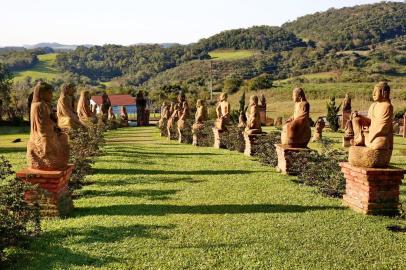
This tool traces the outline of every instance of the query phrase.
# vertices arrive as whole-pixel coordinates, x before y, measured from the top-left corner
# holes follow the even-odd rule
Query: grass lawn
[[[390,232],[386,227],[390,225],[405,225],[405,221],[383,217],[373,217],[357,214],[343,207],[339,199],[327,198],[315,193],[314,189],[294,183],[292,178],[276,173],[273,168],[267,167],[239,153],[209,148],[197,148],[160,138],[156,127],[122,129],[107,133],[107,143],[104,156],[100,157],[95,165],[95,174],[87,178],[91,184],[80,190],[75,202],[75,212],[73,217],[65,219],[44,220],[43,225],[43,234],[32,243],[30,250],[20,255],[16,264],[11,269],[273,269],[406,269],[406,234]],[[7,132],[10,134],[0,136],[0,153],[5,154],[17,168],[24,166],[26,134]],[[406,149],[406,139],[396,138],[396,149]],[[20,137],[25,141],[16,146],[8,142],[15,137]],[[406,168],[404,157],[394,158]],[[405,201],[405,189],[403,185],[401,198]],[[327,136],[339,138],[339,134],[326,134]]]
[[[50,80],[57,77],[58,74],[60,73],[54,66],[55,61],[57,53],[52,53],[50,54],[38,55],[39,61],[41,61],[32,68],[28,70],[17,72],[14,75],[14,80],[21,80],[28,76],[34,79],[41,79]]]
[[[257,52],[259,51],[251,50],[242,50],[222,49],[218,49],[220,50],[216,50],[209,52],[210,57],[214,60],[219,61],[236,60],[253,56],[259,53]]]

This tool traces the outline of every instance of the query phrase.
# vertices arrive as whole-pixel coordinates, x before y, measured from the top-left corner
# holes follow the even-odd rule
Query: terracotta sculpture
[[[237,126],[239,128],[245,128],[247,123],[246,122],[246,114],[245,116],[244,112],[241,111],[239,115],[239,122]]]
[[[351,111],[352,111],[351,98],[348,93],[347,93],[343,102],[342,115],[342,122],[341,127],[344,128],[345,128],[346,124],[350,119]]]
[[[204,100],[198,99],[196,105],[197,110],[196,111],[195,118],[195,122],[193,125],[192,129],[194,132],[198,130],[201,130],[204,126],[204,122],[208,119],[208,115],[206,106]]]
[[[182,92],[180,92],[179,96],[178,94],[179,112],[179,119],[177,125],[178,123],[178,129],[182,129],[186,128],[186,121],[190,115],[190,112],[188,102],[186,101],[186,97],[184,93]]]
[[[93,113],[90,107],[90,95],[89,91],[83,90],[85,91],[82,91],[78,102],[77,113],[78,116],[80,121],[83,125],[86,125],[89,121],[94,123],[95,119],[95,118]]]
[[[294,113],[292,117],[287,120],[283,128],[281,136],[281,140],[283,145],[287,145],[293,148],[306,148],[309,141],[311,137],[311,130],[309,120],[309,116],[310,106],[306,99],[305,94],[302,88],[297,88],[293,90],[293,101],[295,102]]]
[[[248,135],[253,134],[260,134],[262,133],[260,117],[259,113],[260,111],[258,103],[258,96],[254,95],[250,97],[249,105],[247,111],[247,121],[245,131]]]
[[[325,127],[325,121],[321,117],[316,121],[315,128],[315,132],[312,139],[313,142],[320,141],[322,138],[322,132]]]
[[[216,108],[217,119],[215,123],[216,128],[219,130],[226,130],[226,125],[228,125],[230,121],[230,112],[231,108],[230,107],[230,103],[227,101],[228,97],[227,93],[222,93],[220,96],[219,102]]]
[[[129,119],[126,107],[124,106],[121,107],[120,116],[120,120],[121,126],[126,127],[130,126],[129,125],[128,120],[129,122]]]
[[[31,107],[31,127],[30,138],[27,147],[27,158],[29,168],[43,170],[57,170],[64,169],[67,167],[69,156],[69,151],[68,138],[66,134],[61,132],[52,120],[50,116],[51,112],[50,103],[52,99],[52,86],[43,82],[39,82],[34,89],[33,101]]]
[[[112,121],[116,120],[116,117],[113,111],[113,107],[109,107],[108,112],[108,120]]]
[[[260,117],[261,125],[266,125],[266,118],[267,120],[266,112],[267,108],[266,99],[264,94],[261,94],[259,109],[259,113]]]
[[[137,114],[137,126],[145,126],[149,123],[145,122],[147,121],[146,112],[147,100],[145,99],[143,91],[139,91],[136,96]]]
[[[68,130],[82,126],[77,115],[76,114],[73,105],[74,104],[73,99],[74,94],[76,90],[73,84],[66,84],[62,86],[60,98],[58,99],[57,108],[57,119],[59,128],[64,130]]]
[[[393,148],[393,127],[392,123],[393,119],[393,107],[390,100],[390,86],[385,82],[381,82],[374,87],[373,94],[374,103],[370,106],[367,117],[361,115],[356,112],[352,113],[352,124],[354,132],[354,138],[351,143],[353,145],[350,149],[349,161],[351,165],[369,167],[386,167],[389,163]]]
[[[175,127],[175,122],[176,124],[179,118],[179,105],[177,104],[173,106],[173,110],[172,114],[169,118],[167,124],[167,130],[168,138],[171,139],[173,135]]]
[[[406,138],[406,112],[403,116],[403,138]]]

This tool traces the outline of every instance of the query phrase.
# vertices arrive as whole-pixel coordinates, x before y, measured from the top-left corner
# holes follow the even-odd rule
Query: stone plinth
[[[256,147],[258,143],[258,139],[262,136],[266,135],[266,133],[258,134],[248,134],[245,132],[243,132],[244,137],[245,145],[244,155],[249,156],[253,156],[254,152],[255,154]]]
[[[261,125],[265,126],[266,124],[266,107],[264,108],[265,107],[260,107],[259,109],[259,113]]]
[[[202,133],[204,132],[198,131],[193,133],[193,138],[192,145],[195,146],[202,146],[204,145],[204,141],[207,140],[207,134]]]
[[[173,128],[167,128],[167,134],[168,140],[175,140],[176,138],[176,133],[177,131]]]
[[[74,165],[68,165],[67,169],[60,171],[46,171],[27,168],[22,170],[17,173],[17,177],[23,181],[34,185],[38,185],[39,189],[39,192],[34,191],[28,192],[25,195],[27,201],[32,201],[38,198],[40,203],[41,215],[46,216],[56,216],[63,217],[69,215],[73,209],[73,204],[71,194],[68,188],[68,182],[74,168]]]
[[[224,136],[227,131],[221,130],[217,129],[219,128],[214,127],[213,130],[214,139],[214,143],[213,147],[218,149],[222,148],[226,148],[224,141]]]
[[[293,175],[297,174],[297,167],[294,163],[301,155],[305,155],[314,150],[312,150],[308,148],[294,148],[287,145],[279,144],[275,144],[278,160],[277,170],[282,173],[284,174]],[[303,162],[303,167],[305,164],[305,158],[301,161]]]
[[[343,129],[345,128],[347,123],[350,119],[351,113],[351,111],[343,111],[342,118],[341,128]]]
[[[343,138],[342,147],[343,147],[347,148],[351,146],[351,141],[353,138],[343,136]]]
[[[346,192],[343,198],[344,204],[357,212],[370,215],[387,215],[391,216],[399,214],[399,187],[406,171],[398,168],[366,168],[353,166],[346,162],[340,163],[341,169],[344,174],[346,181]]]

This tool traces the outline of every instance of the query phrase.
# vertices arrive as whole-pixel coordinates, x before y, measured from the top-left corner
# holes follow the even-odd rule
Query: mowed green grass
[[[257,52],[259,51],[251,50],[242,50],[222,49],[216,50],[209,52],[210,57],[214,60],[219,61],[236,60],[251,57],[259,53]]]
[[[14,75],[14,80],[21,80],[28,76],[34,79],[39,79],[50,80],[56,78],[60,72],[56,69],[54,65],[57,53],[52,53],[50,54],[38,55],[38,58],[40,62],[37,64],[32,68],[28,70],[17,72]]]
[[[92,184],[83,187],[75,201],[75,215],[66,219],[44,220],[43,225],[43,234],[32,243],[29,251],[22,253],[17,262],[9,269],[299,269],[405,269],[406,234],[390,232],[386,227],[390,225],[404,225],[405,221],[384,217],[373,217],[357,214],[343,207],[339,199],[327,198],[315,193],[314,189],[293,183],[294,178],[281,175],[274,170],[238,153],[210,148],[197,148],[160,138],[156,127],[122,129],[107,133],[107,143],[104,156],[100,157],[95,165],[95,174],[86,179]],[[18,168],[25,162],[24,141],[19,149],[11,157],[9,140],[17,136],[27,138],[26,134],[8,132],[12,134],[0,136],[0,152],[6,154]],[[406,140],[397,138],[396,142],[406,148]],[[402,187],[402,201],[406,199],[404,187]],[[330,134],[338,138],[340,134]]]

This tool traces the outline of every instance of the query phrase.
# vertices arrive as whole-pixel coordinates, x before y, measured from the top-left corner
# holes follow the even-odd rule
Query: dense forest
[[[15,48],[11,47],[9,48],[5,48],[2,50],[0,50],[0,62],[8,67],[9,71],[13,72],[25,69],[29,69],[38,63],[38,59],[37,55],[50,53],[54,51],[50,48],[42,48],[27,50],[28,49]]]
[[[317,42],[319,46],[329,48],[344,50],[359,48],[367,49],[367,46],[406,34],[406,2],[382,2],[377,4],[363,5],[352,7],[337,9],[332,8],[325,12],[320,12],[310,15],[303,16],[292,22],[285,23],[282,27],[304,39]]]

